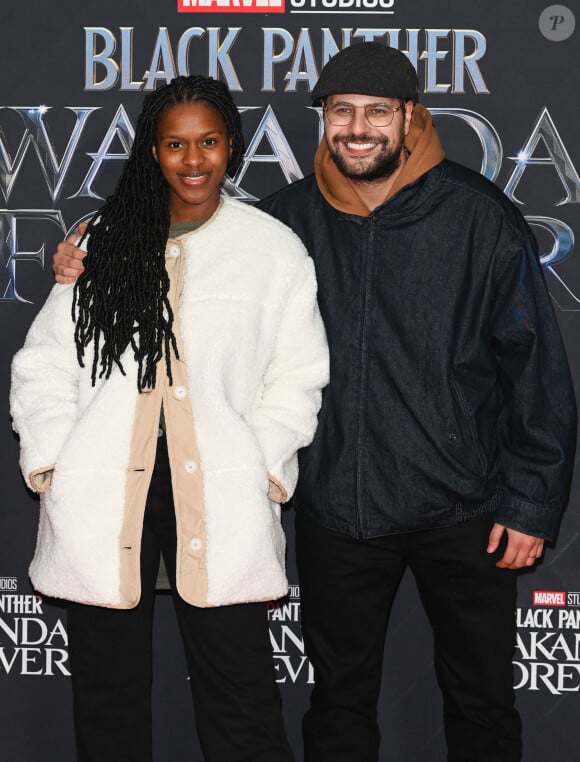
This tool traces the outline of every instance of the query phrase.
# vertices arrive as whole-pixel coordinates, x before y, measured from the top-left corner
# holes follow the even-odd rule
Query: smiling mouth
[[[193,186],[201,184],[206,181],[209,176],[206,172],[202,174],[197,174],[179,175],[180,180],[185,184]]]
[[[379,143],[373,142],[359,142],[345,141],[344,144],[350,153],[367,153],[373,150]]]

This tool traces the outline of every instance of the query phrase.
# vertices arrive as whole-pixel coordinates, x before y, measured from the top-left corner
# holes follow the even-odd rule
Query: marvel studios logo
[[[574,607],[580,607],[580,592],[534,590],[533,593],[533,606],[556,607],[561,607],[565,606]]]
[[[12,592],[18,590],[18,581],[16,577],[0,577],[0,591],[10,591]]]
[[[291,14],[333,14],[372,13],[393,14],[395,0],[288,0]],[[178,0],[177,9],[179,13],[193,12],[202,13],[284,13],[286,9],[286,0]]]
[[[187,12],[206,13],[285,13],[285,0],[178,0],[178,5],[177,9],[179,13]]]

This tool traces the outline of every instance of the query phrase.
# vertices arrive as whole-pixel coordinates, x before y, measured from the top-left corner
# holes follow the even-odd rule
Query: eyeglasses
[[[369,124],[376,127],[387,127],[392,123],[396,112],[404,108],[406,102],[402,101],[398,107],[394,108],[384,103],[374,103],[358,106],[348,103],[335,103],[329,106],[324,106],[324,111],[330,123],[336,126],[347,126],[351,124],[357,109],[363,109],[365,117]]]

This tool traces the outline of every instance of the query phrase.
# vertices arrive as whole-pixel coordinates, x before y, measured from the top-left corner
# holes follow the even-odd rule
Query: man
[[[404,54],[378,43],[359,43],[340,52],[326,64],[313,91],[313,102],[323,106],[325,134],[315,157],[315,173],[262,201],[261,207],[290,226],[302,238],[316,263],[320,302],[331,350],[331,381],[325,392],[315,441],[303,454],[296,498],[296,538],[305,643],[315,669],[316,684],[304,723],[305,762],[377,762],[379,733],[376,716],[385,633],[392,603],[405,568],[411,569],[433,631],[437,677],[443,693],[448,759],[454,762],[514,762],[521,759],[521,725],[514,703],[512,661],[515,637],[516,570],[532,566],[542,554],[545,539],[553,542],[567,498],[573,462],[576,427],[574,395],[563,347],[539,265],[534,239],[520,213],[496,187],[474,172],[446,160],[427,110],[417,104],[418,83],[415,71]],[[55,272],[62,278],[75,275],[79,253],[62,243],[55,258]]]

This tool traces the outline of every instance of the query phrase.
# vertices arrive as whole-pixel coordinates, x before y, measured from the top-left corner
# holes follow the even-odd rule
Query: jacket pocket
[[[480,469],[481,475],[486,476],[488,468],[487,458],[478,434],[475,416],[472,407],[466,399],[461,388],[455,381],[450,383],[453,396],[461,414],[462,420],[466,426],[470,441],[477,459]]]

